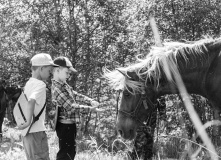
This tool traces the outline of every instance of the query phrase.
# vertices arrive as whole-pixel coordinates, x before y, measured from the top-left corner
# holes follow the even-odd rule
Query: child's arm
[[[71,105],[73,108],[72,112],[73,111],[78,110],[79,112],[83,114],[87,114],[90,110],[90,106],[85,105],[81,105],[75,102]]]
[[[27,113],[27,117],[26,118],[27,120],[28,121],[20,125],[18,125],[18,129],[21,130],[22,130],[28,127],[31,123],[31,122],[34,112],[35,105],[36,101],[34,99],[30,99],[30,101],[28,102]]]
[[[90,104],[93,105],[92,103],[97,102],[91,98],[88,97],[73,90],[72,91],[73,93],[77,102]]]
[[[99,102],[98,102],[93,99],[88,97],[73,90],[72,91],[76,99],[76,101],[82,102],[85,103],[91,104],[91,106],[82,105],[76,104],[78,103],[73,103],[72,106],[76,107],[74,108],[79,108],[90,109],[91,111],[102,112],[104,111],[101,109],[96,108],[99,106]],[[84,109],[83,111],[85,111]]]
[[[87,109],[89,110],[87,111],[86,112],[90,112],[88,111],[91,110],[89,111],[103,112],[103,110],[96,107],[100,106],[98,105],[92,106],[82,105],[75,103],[74,103],[71,105],[75,108],[73,109],[80,109],[78,110],[83,111],[84,113],[86,108]],[[97,103],[99,104],[98,101]]]

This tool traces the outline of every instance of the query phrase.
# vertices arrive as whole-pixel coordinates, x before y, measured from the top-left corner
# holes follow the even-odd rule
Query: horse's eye
[[[130,95],[130,93],[128,92],[124,92],[124,96],[129,97]]]

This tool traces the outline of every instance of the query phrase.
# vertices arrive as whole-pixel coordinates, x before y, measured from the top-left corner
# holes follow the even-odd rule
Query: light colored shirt
[[[34,115],[37,116],[43,107],[46,101],[46,84],[42,81],[35,78],[30,78],[27,82],[24,88],[24,92],[26,95],[29,102],[32,98],[33,99],[37,102],[35,104]],[[45,120],[45,108],[44,110],[39,118],[39,120],[34,123],[30,130],[30,133],[44,131],[46,130],[46,128],[44,124]]]

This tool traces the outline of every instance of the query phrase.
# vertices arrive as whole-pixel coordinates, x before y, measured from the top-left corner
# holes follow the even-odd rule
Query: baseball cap
[[[55,66],[59,66],[55,64],[54,64],[52,59],[50,55],[45,53],[40,53],[35,55],[31,58],[31,62],[32,66],[49,66],[47,65]]]
[[[74,69],[69,59],[66,57],[60,56],[62,57],[58,57],[54,59],[54,64],[55,64],[59,66],[66,67],[72,71],[72,72],[76,73],[78,71]]]

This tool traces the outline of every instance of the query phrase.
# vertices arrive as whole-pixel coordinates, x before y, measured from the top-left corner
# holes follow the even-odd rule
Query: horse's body
[[[221,110],[221,43],[221,39],[215,40],[207,40],[195,42],[190,44],[180,43],[165,43],[164,47],[153,48],[144,60],[142,60],[138,63],[125,68],[120,68],[114,71],[105,74],[105,77],[110,81],[110,85],[114,88],[121,89],[123,90],[123,95],[121,100],[120,111],[118,117],[117,124],[118,130],[123,137],[127,139],[131,139],[135,137],[135,132],[138,125],[145,120],[155,103],[157,98],[166,94],[179,93],[174,78],[176,76],[180,73],[188,93],[201,95],[209,100],[211,104],[219,110]],[[164,62],[167,62],[169,69],[173,72],[172,77],[168,79],[167,69]],[[174,70],[174,66],[178,68],[179,73]],[[144,107],[146,102],[148,107]]]
[[[8,108],[7,112],[8,111],[6,114],[6,117],[9,121],[11,126],[17,125],[16,124],[13,114],[13,110],[18,99],[21,94],[22,90],[21,88],[15,85],[12,86],[7,86],[6,89],[8,97],[8,104],[9,104]]]
[[[19,97],[21,93],[21,88],[20,88],[16,86],[6,86],[4,81],[3,80],[0,84],[0,141],[1,143],[2,135],[2,126],[6,112],[7,107],[8,109],[8,113],[7,117],[11,123],[15,124],[15,122],[14,118],[12,114],[13,109],[17,100]]]
[[[3,86],[1,84],[0,89],[0,141],[1,143],[2,135],[2,126],[5,114],[6,109],[8,106],[8,98],[5,90]]]

